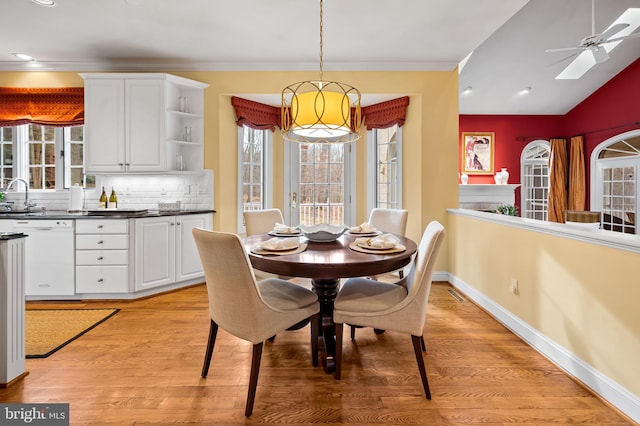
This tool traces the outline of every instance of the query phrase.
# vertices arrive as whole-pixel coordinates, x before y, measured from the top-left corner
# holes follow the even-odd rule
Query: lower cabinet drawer
[[[83,250],[87,249],[91,250],[112,249],[129,249],[128,240],[129,236],[125,234],[95,235],[85,234],[76,235],[76,250]]]
[[[129,261],[128,254],[129,254],[128,250],[78,250],[76,253],[76,265],[128,265]]]
[[[129,292],[128,271],[128,266],[124,265],[118,266],[105,265],[107,266],[76,266],[76,293],[125,293]]]

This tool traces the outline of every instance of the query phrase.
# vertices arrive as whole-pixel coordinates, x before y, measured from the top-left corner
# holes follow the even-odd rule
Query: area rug
[[[72,341],[76,339],[117,313],[120,309],[35,309],[26,311],[25,334],[26,358],[46,358]]]

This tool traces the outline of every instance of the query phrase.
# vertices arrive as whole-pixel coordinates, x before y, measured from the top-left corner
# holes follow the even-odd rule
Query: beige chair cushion
[[[272,307],[285,311],[298,309],[313,305],[317,302],[317,298],[316,294],[301,286],[282,279],[273,278],[269,278],[258,282],[258,287],[261,295],[265,302]]]
[[[395,284],[385,283],[363,278],[354,278],[348,280],[343,286],[340,291],[340,296],[335,303],[335,309],[348,311],[352,313],[379,312],[390,308],[401,302],[407,295],[406,288]]]

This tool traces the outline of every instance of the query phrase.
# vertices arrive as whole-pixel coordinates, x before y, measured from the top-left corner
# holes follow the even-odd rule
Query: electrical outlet
[[[517,279],[515,278],[511,278],[510,287],[511,294],[512,293],[516,295],[519,295],[519,284]]]

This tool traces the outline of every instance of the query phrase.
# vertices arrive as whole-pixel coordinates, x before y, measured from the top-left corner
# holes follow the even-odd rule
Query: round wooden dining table
[[[327,373],[332,373],[335,368],[335,329],[333,321],[333,307],[341,278],[379,275],[388,272],[400,269],[408,264],[417,248],[415,242],[407,238],[397,235],[398,240],[405,250],[392,253],[365,253],[351,249],[350,245],[359,236],[346,233],[334,242],[313,242],[302,236],[289,238],[298,238],[299,243],[307,245],[305,250],[298,253],[276,255],[272,254],[255,254],[251,249],[274,237],[267,233],[245,237],[244,243],[254,269],[282,276],[311,278],[313,289],[316,293],[321,306],[322,331],[325,353],[322,359],[324,368]]]

